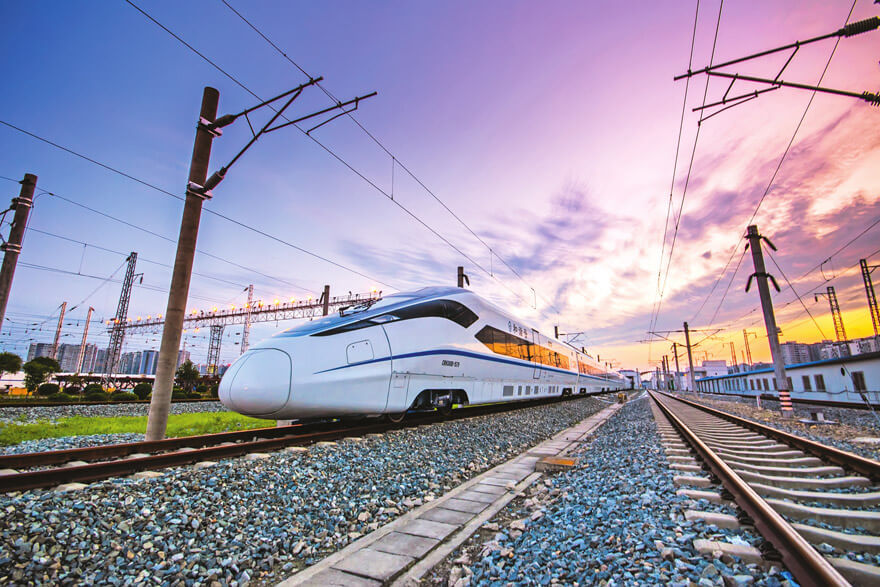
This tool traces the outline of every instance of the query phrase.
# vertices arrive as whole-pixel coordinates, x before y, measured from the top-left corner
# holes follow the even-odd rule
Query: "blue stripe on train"
[[[466,357],[512,365],[522,367],[535,368],[570,375],[577,375],[577,373],[565,370],[532,363],[497,357],[467,351],[447,349],[439,349],[435,350],[423,351],[368,360],[319,371],[315,374],[328,372],[358,366],[387,361],[394,359],[402,359],[436,355],[453,355]],[[592,375],[580,374],[579,376],[605,382],[610,380]]]

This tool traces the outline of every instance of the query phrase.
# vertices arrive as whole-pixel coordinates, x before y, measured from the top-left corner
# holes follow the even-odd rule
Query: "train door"
[[[351,332],[352,342],[346,346],[345,350],[348,369],[340,371],[345,374],[347,385],[334,380],[333,388],[326,391],[325,400],[332,398],[355,411],[366,412],[382,411],[387,403],[392,371],[391,351],[388,339],[383,328],[366,328]]]
[[[407,410],[409,406],[408,402],[408,388],[410,378],[408,374],[402,373],[392,373],[386,406],[386,412],[402,412]]]
[[[539,344],[539,340],[538,333],[535,329],[532,329],[532,340],[533,346],[532,359],[535,365],[533,371],[533,379],[539,379],[541,375],[542,369],[539,367],[540,363],[539,359],[541,355],[541,352],[538,348]]]

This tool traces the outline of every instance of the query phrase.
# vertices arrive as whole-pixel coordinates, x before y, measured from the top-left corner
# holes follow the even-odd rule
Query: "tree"
[[[22,365],[22,368],[25,373],[24,383],[29,395],[33,393],[51,374],[60,371],[60,366],[56,360],[48,357],[38,357]]]
[[[151,394],[152,390],[152,385],[147,382],[141,382],[134,386],[133,393],[141,400],[145,400]]]
[[[2,352],[0,355],[0,379],[4,373],[17,373],[22,367],[22,358],[16,354],[8,352]]]
[[[194,387],[200,378],[200,373],[191,360],[186,360],[177,370],[175,376],[175,381],[180,387],[189,392],[192,392]]]
[[[83,382],[83,377],[77,374],[71,374],[67,379],[65,383],[65,393],[80,393]]]

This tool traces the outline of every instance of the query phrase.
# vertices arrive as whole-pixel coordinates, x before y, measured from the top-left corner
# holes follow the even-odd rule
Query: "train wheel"
[[[386,418],[391,422],[396,424],[402,422],[406,415],[406,411],[398,413],[390,413],[386,414]]]
[[[442,405],[437,408],[440,414],[445,417],[449,417],[452,413],[452,405]]]

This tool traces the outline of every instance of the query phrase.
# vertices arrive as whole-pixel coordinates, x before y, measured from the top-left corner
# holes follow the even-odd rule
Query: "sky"
[[[329,283],[332,295],[378,288],[386,293],[455,282],[456,267],[463,264],[473,290],[550,335],[555,325],[579,346],[620,368],[652,369],[671,344],[649,330],[683,343],[682,322],[690,322],[699,359],[730,359],[729,341],[741,355],[744,328],[750,332],[753,359],[770,358],[756,290],[744,291],[752,262],[742,237],[750,220],[779,248],[766,263],[783,290],[773,296],[783,341],[813,342],[834,337],[827,299],[812,294],[835,286],[849,337],[873,334],[858,259],[880,260],[880,109],[854,98],[781,88],[702,120],[693,108],[722,99],[730,81],[702,76],[674,82],[674,75],[823,34],[880,13],[877,4],[862,1],[706,3],[687,2],[297,2],[123,0],[90,3],[0,2],[0,69],[6,82],[0,97],[0,183],[13,198],[24,172],[38,175],[36,199],[0,337],[0,348],[25,354],[30,342],[51,342],[62,301],[69,302],[60,342],[79,343],[89,305],[96,308],[88,340],[104,347],[109,337],[104,322],[115,314],[126,255],[136,250],[144,282],[134,287],[129,316],[164,314],[182,208],[184,191],[203,86],[220,90],[220,113],[236,113],[307,81],[304,70],[340,101],[378,91],[350,117],[342,116],[310,134],[290,127],[263,137],[232,167],[202,216],[188,309],[243,304],[248,283],[263,300],[315,297]],[[858,92],[880,90],[880,31],[802,46],[779,79]],[[214,141],[210,170],[226,165],[252,135],[241,117]],[[722,70],[773,79],[790,54],[779,53]],[[332,105],[334,100],[312,86],[288,110],[297,117]],[[230,362],[240,353],[240,327],[226,327],[221,362]],[[207,333],[189,331],[183,336],[196,363],[207,354]],[[130,334],[124,350],[158,348],[160,334]],[[250,335],[254,342],[295,324],[257,324]],[[751,92],[760,86],[737,81],[729,96]],[[250,116],[253,125],[264,125],[271,113],[263,109]]]

